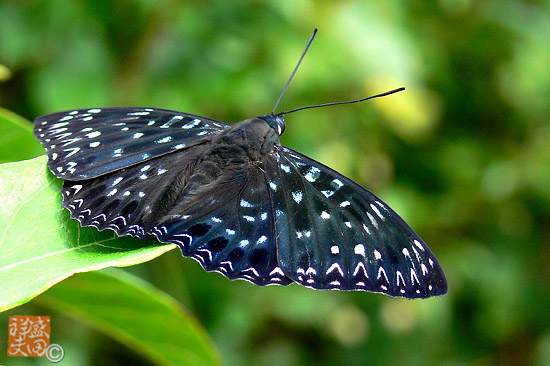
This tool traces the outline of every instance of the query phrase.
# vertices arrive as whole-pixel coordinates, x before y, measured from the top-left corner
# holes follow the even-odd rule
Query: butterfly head
[[[284,114],[268,114],[270,115],[260,116],[259,117],[267,122],[271,128],[273,128],[277,133],[280,137],[284,132],[285,128]]]

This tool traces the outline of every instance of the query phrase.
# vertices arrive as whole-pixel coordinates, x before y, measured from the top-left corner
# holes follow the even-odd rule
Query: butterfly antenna
[[[284,111],[276,115],[284,115],[295,112],[301,110],[328,106],[335,105],[355,103],[365,101],[371,99],[385,96],[405,90],[404,86],[399,88],[395,89],[382,93],[367,97],[359,99],[346,101],[334,102],[320,104],[301,107],[288,111]]]
[[[286,91],[290,83],[297,71],[302,61],[316,34],[319,28],[315,28],[311,36],[310,37],[308,42],[295,68],[290,77],[285,85],[283,90],[278,99],[273,109],[272,114],[275,114],[275,111],[278,106],[278,105]]]

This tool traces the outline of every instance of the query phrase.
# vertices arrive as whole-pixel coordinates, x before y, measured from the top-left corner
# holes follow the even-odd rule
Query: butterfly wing
[[[191,144],[200,143],[201,137],[212,135],[228,127],[226,123],[203,117],[169,110],[131,107],[112,107],[74,110],[56,113],[38,117],[34,124],[34,134],[47,150],[49,168],[57,177],[68,180],[82,180],[92,178],[175,151],[183,149]]]
[[[270,178],[274,183],[270,186],[277,217],[276,223],[279,265],[285,275],[302,285],[318,289],[361,290],[384,293],[394,297],[423,298],[445,294],[447,290],[446,278],[437,260],[428,247],[400,216],[374,195],[356,183],[324,165],[282,145],[275,154],[277,164]]]

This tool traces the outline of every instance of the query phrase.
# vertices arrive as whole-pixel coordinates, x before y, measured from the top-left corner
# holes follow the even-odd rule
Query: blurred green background
[[[484,1],[460,0],[371,2],[286,0],[264,1],[206,1],[1,0],[0,9],[0,105],[32,121],[37,116],[66,109],[128,105],[174,109],[230,122],[269,113],[315,26],[321,30],[278,109],[357,98],[403,86],[408,90],[376,101],[312,110],[289,115],[282,143],[321,161],[362,184],[392,206],[433,249],[449,279],[449,293],[443,297],[412,302],[374,294],[314,291],[297,286],[260,288],[243,281],[230,281],[218,274],[204,272],[199,264],[173,251],[151,262],[127,269],[179,300],[207,330],[227,365],[550,365],[550,3],[546,1]],[[35,308],[32,302],[8,314],[51,315],[55,340],[81,365],[149,364],[148,360],[72,318]],[[2,162],[24,157],[25,146],[0,156]],[[37,364],[45,359],[8,359],[9,365]],[[0,337],[7,337],[7,329],[0,329]]]

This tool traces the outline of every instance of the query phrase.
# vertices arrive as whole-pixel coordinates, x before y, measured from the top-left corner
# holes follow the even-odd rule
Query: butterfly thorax
[[[211,141],[211,151],[208,158],[216,162],[222,169],[226,167],[250,163],[255,164],[261,162],[263,156],[271,153],[276,145],[280,143],[279,136],[266,120],[259,118],[254,118],[242,121],[232,126]]]
[[[235,179],[228,182],[228,178],[238,175],[244,183],[253,170],[264,170],[264,163],[267,155],[271,154],[279,143],[279,134],[262,118],[252,118],[233,125],[222,131],[211,139],[208,144],[201,144],[199,148],[181,152],[182,160],[187,168],[182,170],[175,181],[178,183],[170,185],[162,195],[162,207],[156,207],[157,215],[169,217],[176,213],[189,215],[193,214],[203,206],[208,201],[213,187],[223,187],[227,184],[235,185]]]

